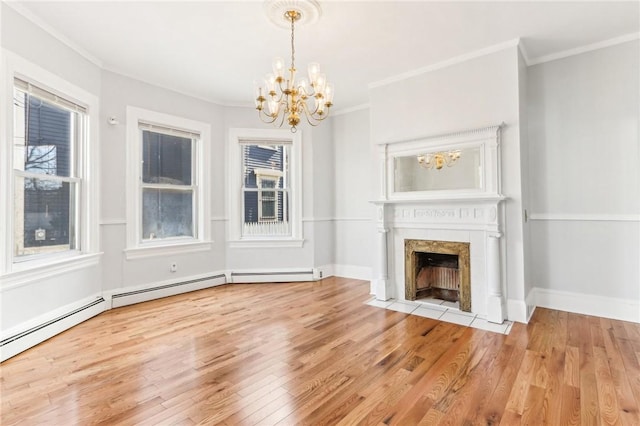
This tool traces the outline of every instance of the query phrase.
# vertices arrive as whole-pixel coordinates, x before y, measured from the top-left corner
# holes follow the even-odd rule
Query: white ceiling
[[[563,2],[539,1],[528,2],[332,1],[321,1],[322,15],[317,23],[296,28],[296,66],[304,73],[308,62],[318,61],[336,88],[335,106],[339,111],[368,103],[368,85],[409,71],[426,67],[487,47],[521,38],[530,62],[572,49],[638,33],[640,29],[639,1]],[[103,68],[214,102],[231,105],[250,105],[253,95],[253,81],[270,72],[272,58],[276,56],[289,57],[290,32],[272,24],[264,13],[262,1],[186,1],[83,1],[79,2],[37,1],[18,2],[14,7],[92,59]]]

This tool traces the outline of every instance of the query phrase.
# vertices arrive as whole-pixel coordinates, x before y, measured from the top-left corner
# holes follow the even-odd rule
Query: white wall
[[[62,306],[83,302],[101,293],[101,282],[97,259],[90,262],[81,262],[74,270],[72,266],[33,270],[29,273],[12,273],[0,277],[0,296],[1,302],[0,331],[2,337],[26,326],[35,318],[48,319],[47,315]],[[33,24],[3,2],[0,6],[2,10],[0,27],[2,48],[7,49],[43,69],[95,96],[100,95],[100,72],[99,68]],[[6,194],[10,193],[8,181],[3,177],[1,190]],[[7,147],[12,146],[5,138],[7,133],[3,131],[0,142]],[[10,230],[2,229],[2,238],[10,238]],[[3,98],[1,110],[5,111],[10,102]],[[3,170],[6,164],[6,157],[0,160]],[[8,77],[3,70],[2,85]],[[8,214],[8,209],[1,214]],[[4,219],[2,225],[4,229]]]
[[[531,184],[528,152],[529,154],[528,109],[528,68],[525,60],[520,50],[518,53],[518,87],[519,109],[519,120],[520,124],[519,128],[520,148],[520,169],[522,197],[522,211],[527,212],[522,223],[523,228],[524,261],[523,263],[525,282],[524,294],[529,297],[532,293],[534,282],[532,277],[531,244],[531,227],[528,219],[528,215],[531,211],[530,207],[531,191]],[[532,301],[528,299],[529,309],[531,309]]]
[[[104,70],[102,74],[101,121],[102,199],[101,226],[102,248],[104,253],[103,270],[103,289],[112,291],[123,288],[151,286],[160,282],[185,280],[192,277],[218,273],[225,269],[225,234],[224,221],[217,220],[225,214],[224,191],[225,184],[224,165],[224,147],[223,108],[219,106]],[[211,124],[211,156],[205,162],[211,170],[211,218],[213,248],[204,252],[163,255],[134,259],[127,259],[124,251],[126,247],[126,155],[128,149],[126,135],[126,106],[132,106]],[[118,125],[107,125],[107,117],[117,117]],[[171,262],[178,263],[178,271],[173,273],[168,270]]]
[[[334,224],[332,220],[334,211],[334,189],[336,185],[334,173],[335,155],[332,137],[333,133],[333,119],[329,118],[320,125],[312,129],[312,139],[310,156],[312,167],[313,190],[306,196],[311,196],[313,201],[313,216],[302,219],[313,222],[314,265],[320,267],[335,264],[334,247]]]
[[[525,304],[524,248],[523,241],[522,185],[520,166],[520,134],[518,62],[518,48],[514,45],[492,53],[402,80],[382,85],[374,85],[370,91],[371,105],[372,143],[378,144],[395,142],[495,125],[505,122],[506,126],[502,134],[501,152],[502,158],[502,191],[506,198],[506,217],[504,229],[506,244],[506,268],[503,280],[506,284],[506,296],[509,302],[511,319],[524,320]]]
[[[591,313],[609,316],[622,310],[625,302],[634,304],[628,307],[635,310],[635,320],[640,322],[640,227],[639,78],[639,41],[634,41],[533,66],[528,69],[529,125],[529,159],[531,182],[532,272],[535,285],[545,297],[543,303],[548,306],[568,310],[591,309]],[[594,302],[579,309],[577,301],[583,296],[595,296]],[[574,298],[562,306],[555,302],[565,291]]]
[[[370,202],[376,198],[372,184],[374,165],[370,140],[370,131],[369,108],[334,116],[333,121],[333,143],[335,155],[334,167],[335,231],[335,240],[334,247],[336,270],[336,275],[365,279],[370,279],[374,253],[374,225],[372,221],[374,210]]]

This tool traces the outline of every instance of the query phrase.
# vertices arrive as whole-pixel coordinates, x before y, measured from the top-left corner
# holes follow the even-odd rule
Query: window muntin
[[[79,147],[86,143],[84,133],[86,114],[84,108],[22,80],[15,79],[13,94],[13,172],[14,182],[13,213],[13,249],[14,261],[26,260],[33,256],[80,249],[79,222],[80,218],[78,196],[82,182],[77,162]]]
[[[243,217],[242,236],[291,236],[290,215],[290,173],[289,169],[290,155],[290,144],[281,142],[261,142],[259,143],[243,143],[241,148],[243,174],[241,187],[243,204]]]
[[[141,123],[142,154],[141,189],[142,206],[141,211],[141,242],[161,239],[182,238],[197,238],[197,222],[195,209],[197,189],[195,182],[195,158],[197,135],[170,129],[158,130],[148,130],[149,124]]]

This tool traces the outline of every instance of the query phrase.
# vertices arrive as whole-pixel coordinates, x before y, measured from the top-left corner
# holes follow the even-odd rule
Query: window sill
[[[124,249],[125,256],[127,260],[131,260],[145,258],[169,255],[181,254],[208,251],[212,249],[212,241],[197,241],[195,242],[190,242],[159,245],[141,246],[133,248]]]
[[[304,244],[304,239],[295,239],[291,238],[285,239],[278,239],[272,238],[270,239],[251,239],[229,240],[228,243],[229,248],[302,248]]]
[[[40,259],[35,263],[25,261],[14,265],[14,270],[0,277],[0,288],[4,290],[28,284],[35,281],[39,281],[69,272],[75,270],[98,265],[100,257],[103,253],[93,253],[89,254],[80,254],[61,257],[54,259]]]

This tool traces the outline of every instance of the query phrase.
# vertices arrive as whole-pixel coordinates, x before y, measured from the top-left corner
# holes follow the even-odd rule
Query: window
[[[127,110],[128,142],[128,196],[127,211],[128,257],[136,256],[135,251],[169,246],[204,243],[210,248],[208,219],[209,215],[207,190],[209,171],[203,164],[208,151],[210,128],[207,124],[129,106]]]
[[[81,216],[78,199],[83,181],[79,153],[86,142],[86,124],[87,118],[85,108],[20,79],[15,78],[13,90],[13,179],[14,184],[13,201],[13,251],[14,261],[24,260],[38,255],[81,250],[79,221]]]
[[[146,125],[141,123],[141,130],[143,157],[142,163],[142,230],[141,237],[143,241],[148,240],[177,237],[189,237],[193,238],[196,234],[194,227],[196,221],[194,220],[195,184],[193,177],[193,147],[197,142],[199,135],[192,135],[176,136],[145,129]]]
[[[289,148],[288,144],[260,145],[249,143],[242,143],[242,157],[243,169],[242,184],[244,215],[243,235],[290,235],[289,218]]]
[[[230,222],[229,237],[232,244],[265,246],[270,244],[299,246],[302,242],[301,238],[300,151],[300,135],[281,130],[231,129],[229,143],[230,202],[229,207]]]

